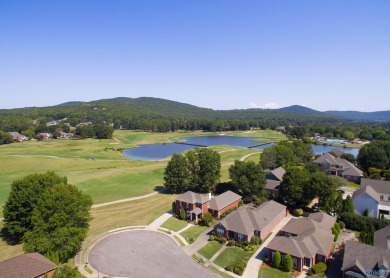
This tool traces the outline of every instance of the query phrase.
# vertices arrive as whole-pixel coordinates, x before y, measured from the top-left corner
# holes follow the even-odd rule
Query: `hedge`
[[[318,263],[312,266],[312,271],[314,274],[323,273],[327,270],[327,265],[325,263],[321,262]]]
[[[376,231],[381,229],[389,225],[390,221],[385,219],[378,219],[370,217],[366,217],[362,216],[352,213],[348,212],[345,212],[340,215],[341,220],[345,223],[346,228],[357,231],[368,231],[371,223]]]

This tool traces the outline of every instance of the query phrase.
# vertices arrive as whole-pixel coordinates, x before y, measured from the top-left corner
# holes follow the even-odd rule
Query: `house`
[[[195,193],[191,191],[187,191],[176,198],[175,205],[175,211],[176,215],[180,215],[180,209],[183,208],[186,212],[188,218],[192,221],[197,222],[201,218],[202,218],[204,213],[208,212],[210,198],[211,198],[210,194],[203,194]]]
[[[56,126],[58,123],[59,122],[55,120],[53,121],[47,122],[46,125],[48,127],[52,126]]]
[[[277,197],[279,193],[279,186],[283,180],[283,177],[286,172],[284,168],[283,167],[279,167],[270,172],[266,175],[266,183],[265,187],[266,189],[272,196]]]
[[[179,195],[176,199],[175,204],[175,211],[176,215],[180,215],[180,210],[182,206],[186,212],[188,218],[192,221],[197,222],[201,217],[202,219],[204,213],[209,212],[216,218],[218,218],[226,211],[233,208],[237,208],[242,197],[239,195],[231,191],[228,191],[215,197],[211,198],[211,194],[203,194],[195,193],[191,191],[188,191],[183,194]]]
[[[337,157],[342,157],[340,156],[344,154],[345,153],[341,150],[336,148],[329,151],[329,153],[330,153]]]
[[[347,241],[345,244],[345,248],[342,269],[344,278],[352,278],[359,277],[357,278],[372,277],[390,277],[390,249],[374,246],[352,241]]]
[[[70,133],[60,132],[60,138],[73,138],[74,134],[75,133]]]
[[[274,239],[266,246],[268,258],[274,259],[275,253],[277,250],[282,256],[282,262],[285,254],[290,254],[293,260],[293,268],[301,272],[304,268],[308,269],[313,265],[319,262],[326,262],[329,258],[333,249],[334,243],[334,237],[331,231],[336,219],[333,217],[321,212],[313,213],[307,218],[293,218],[285,225]]]
[[[38,136],[40,138],[43,140],[44,139],[48,139],[52,138],[52,134],[48,133],[39,133]]]
[[[13,258],[0,262],[0,277],[13,278],[19,278],[23,277],[28,278],[44,278],[46,273],[48,278],[52,278],[56,267],[57,267],[54,263],[47,259],[39,253],[30,253],[28,254],[23,254]]]
[[[374,233],[374,246],[380,247],[382,248],[386,248],[390,250],[390,225],[379,230]]]
[[[351,182],[360,183],[360,181],[363,176],[363,172],[359,169],[353,164],[347,160],[343,159],[339,157],[335,157],[329,153],[324,154],[312,162],[320,167],[321,171],[329,175],[333,175],[342,177],[346,179]]]
[[[242,198],[241,196],[231,191],[227,191],[215,197],[210,199],[209,206],[209,212],[216,218],[220,218],[223,213],[231,209],[237,208]]]
[[[27,139],[29,138],[23,135],[19,134],[19,132],[9,132],[12,136],[13,137],[13,141],[20,142],[29,140]]]
[[[358,214],[363,215],[365,210],[367,209],[370,216],[376,218],[382,217],[390,219],[390,181],[386,181],[369,179],[361,178],[361,188],[355,191],[352,196],[353,202],[355,209],[355,213]]]
[[[239,241],[250,241],[253,236],[256,235],[262,239],[266,238],[271,231],[283,220],[286,215],[286,206],[280,204],[274,201],[267,201],[255,209],[253,209],[246,207],[241,208],[233,212],[214,226],[214,231],[217,235],[232,239]]]

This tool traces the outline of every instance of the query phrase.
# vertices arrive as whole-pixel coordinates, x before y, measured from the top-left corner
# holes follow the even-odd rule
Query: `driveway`
[[[120,232],[107,237],[96,244],[91,250],[88,255],[88,261],[91,267],[95,270],[110,276],[129,277],[170,277],[174,278],[185,277],[196,278],[200,277],[215,278],[216,276],[205,268],[197,263],[185,254],[181,248],[177,245],[173,239],[168,236],[158,232],[142,230],[134,230],[130,231]]]

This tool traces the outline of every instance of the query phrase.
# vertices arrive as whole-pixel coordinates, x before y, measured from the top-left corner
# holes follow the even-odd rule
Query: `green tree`
[[[354,206],[353,201],[350,195],[348,195],[344,201],[343,205],[343,209],[342,212],[347,212],[354,213]]]
[[[95,133],[96,138],[99,139],[111,139],[113,135],[114,131],[114,129],[110,126],[102,124],[98,124],[93,126]]]
[[[183,193],[189,189],[189,174],[188,169],[189,165],[185,156],[180,154],[173,154],[165,169],[164,174],[164,186],[169,189],[173,193]]]
[[[389,163],[389,158],[387,155],[386,151],[382,147],[377,144],[369,144],[364,146],[363,146],[359,152],[357,159],[358,164],[362,167],[363,170],[367,172],[370,167],[378,168],[379,169],[384,170],[388,167]]]
[[[293,267],[293,263],[292,258],[290,254],[286,254],[284,257],[284,267],[287,272],[290,272],[291,271]]]
[[[233,165],[229,169],[229,175],[231,179],[231,183],[236,192],[242,196],[245,202],[252,202],[258,200],[260,200],[266,196],[265,185],[266,181],[265,174],[261,166],[252,161],[245,162],[236,160]]]
[[[31,219],[33,210],[36,206],[43,192],[56,184],[67,183],[66,177],[60,177],[53,172],[48,172],[46,173],[37,173],[28,175],[20,179],[14,181],[11,185],[11,191],[5,204],[3,212],[4,214],[4,227],[2,233],[7,241],[11,243],[19,243],[26,232],[34,227]]]
[[[48,274],[46,273],[45,272],[44,278],[48,278]]]
[[[58,268],[56,268],[53,274],[52,278],[59,278],[58,272]]]
[[[279,268],[279,267],[281,263],[281,256],[280,252],[276,251],[274,255],[274,262],[273,260],[274,266],[275,268]]]
[[[26,252],[38,252],[42,254],[46,254],[50,252],[57,252],[59,256],[59,261],[63,263],[74,256],[80,248],[88,230],[90,217],[90,209],[92,205],[92,199],[77,188],[76,186],[63,184],[59,184],[47,189],[41,196],[33,211],[32,218],[32,229],[26,232],[23,238],[24,245],[23,247]]]
[[[309,176],[306,171],[305,171],[300,168],[292,167],[287,168],[282,182],[279,187],[279,192],[280,196],[286,200],[291,206],[296,206],[297,204],[301,204],[306,205],[314,198],[313,193],[306,190],[309,180]]]
[[[212,217],[211,213],[207,212],[203,214],[202,220],[203,224],[207,226],[211,226],[210,225],[213,221],[213,215]]]
[[[182,220],[186,220],[187,216],[186,212],[183,206],[182,208],[181,206],[180,211],[180,219]]]
[[[368,217],[369,216],[369,212],[367,207],[364,211],[363,216]]]
[[[352,163],[355,163],[356,161],[356,159],[354,155],[349,153],[344,153],[340,156],[343,160],[344,159]]]
[[[0,130],[0,145],[5,144],[9,144],[13,142],[13,137],[10,133],[6,132],[4,132]]]
[[[312,173],[309,180],[307,189],[308,189],[305,193],[304,199],[306,199],[306,202],[310,202],[315,196],[319,196],[319,205],[322,203],[326,203],[331,198],[332,194],[336,193],[336,185],[333,179],[327,175],[321,172],[315,172],[317,173]]]

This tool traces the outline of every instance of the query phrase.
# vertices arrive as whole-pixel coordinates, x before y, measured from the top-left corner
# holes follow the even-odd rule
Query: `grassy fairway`
[[[176,196],[177,195],[161,194],[157,194],[157,195],[140,200],[91,209],[92,219],[87,240],[88,239],[94,236],[114,228],[130,226],[147,225],[167,211],[171,210],[171,205]]]
[[[120,150],[137,146],[141,144],[179,141],[184,137],[194,136],[217,135],[221,133],[186,132],[164,133],[155,133],[128,131],[115,131],[113,140],[97,140],[93,139],[79,140],[47,140],[40,142],[30,142],[16,143],[0,146],[0,173],[0,217],[2,217],[2,208],[9,193],[11,182],[28,174],[37,172],[54,171],[60,175],[68,177],[69,183],[76,185],[91,196],[95,204],[112,201],[119,199],[133,197],[151,193],[154,187],[163,183],[163,172],[167,161],[134,161],[121,154]],[[217,146],[212,149],[221,152],[221,163],[225,165],[222,169],[222,181],[228,180],[227,169],[230,164],[246,155],[258,151],[241,148]],[[237,131],[235,132],[224,132],[225,135],[236,136],[264,137],[274,141],[284,139],[283,135],[270,131]],[[86,159],[94,156],[94,160]]]

